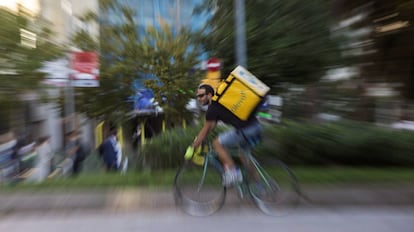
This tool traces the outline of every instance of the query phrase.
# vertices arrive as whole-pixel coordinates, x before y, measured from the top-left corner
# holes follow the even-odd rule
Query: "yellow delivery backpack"
[[[225,80],[221,82],[217,89],[215,96],[213,96],[212,100],[217,102],[222,105],[233,113],[242,120],[247,120],[270,89],[269,87],[262,82],[256,77],[247,70],[241,66],[235,68]]]

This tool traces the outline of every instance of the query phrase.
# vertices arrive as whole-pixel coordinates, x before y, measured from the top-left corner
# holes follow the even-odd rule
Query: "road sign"
[[[71,71],[69,76],[71,80],[71,85],[77,87],[95,87],[99,86],[99,78],[98,59],[98,55],[94,52],[73,52],[71,56]]]

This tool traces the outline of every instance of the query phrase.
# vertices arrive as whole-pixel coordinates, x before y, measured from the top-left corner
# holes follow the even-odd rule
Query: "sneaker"
[[[242,182],[243,178],[240,169],[233,169],[231,170],[226,170],[223,175],[223,185],[227,187],[229,187]]]

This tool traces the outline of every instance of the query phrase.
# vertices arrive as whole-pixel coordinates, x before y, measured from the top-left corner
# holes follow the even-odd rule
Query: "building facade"
[[[90,11],[94,12],[98,12],[98,0],[90,0],[86,1],[80,0],[39,0],[39,15],[46,20],[51,23],[51,29],[55,34],[54,40],[62,44],[69,45],[71,37],[76,30],[82,29],[87,30],[93,37],[98,37],[99,33],[99,28],[97,24],[85,24],[77,18]]]

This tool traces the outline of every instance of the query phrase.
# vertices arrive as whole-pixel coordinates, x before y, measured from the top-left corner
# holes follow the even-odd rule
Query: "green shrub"
[[[370,124],[346,121],[348,122],[318,124],[289,122],[285,125],[266,130],[266,137],[272,138],[272,141],[266,140],[258,149],[258,153],[263,153],[275,155],[289,164],[318,165],[342,165],[375,166],[414,166],[414,147],[411,142],[414,138],[414,132],[394,130],[380,127]]]
[[[188,127],[185,129],[179,127],[166,131],[155,137],[151,139],[140,149],[139,154],[140,158],[137,162],[138,168],[151,169],[155,169],[178,168],[184,161],[184,154],[187,147],[192,144],[192,143],[199,132],[202,126],[203,125],[194,125]],[[212,138],[219,132],[223,130],[224,127],[218,126],[211,135]]]
[[[264,124],[264,137],[262,143],[253,151],[256,156],[269,156],[276,157],[291,165],[340,166],[393,166],[410,167],[414,166],[414,147],[412,143],[414,136],[414,132],[395,130],[376,126],[372,124],[349,121],[319,124],[315,123],[301,123],[288,121],[281,125]],[[139,166],[154,169],[176,168],[183,163],[183,155],[187,146],[191,144],[200,129],[200,125],[185,129],[179,128],[168,131],[152,139],[141,149]],[[221,131],[224,127],[219,127],[215,132]]]
[[[174,167],[178,167],[183,161],[183,156],[188,145],[190,145],[194,139],[198,132],[199,128],[197,127],[190,127],[186,129],[181,128],[177,128],[169,130],[151,139],[141,148],[139,153],[141,158],[138,165],[144,168],[157,169],[161,169]]]

